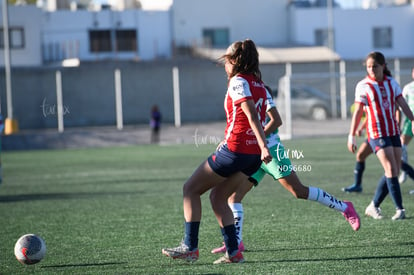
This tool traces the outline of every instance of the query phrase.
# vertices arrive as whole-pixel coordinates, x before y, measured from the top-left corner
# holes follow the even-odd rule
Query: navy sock
[[[356,162],[354,173],[354,181],[355,185],[360,186],[362,183],[362,178],[365,167],[365,162]]]
[[[378,183],[375,194],[373,199],[374,205],[375,207],[379,207],[379,206],[383,201],[388,194],[389,191],[388,190],[387,181],[385,175],[382,177],[381,177]]]
[[[236,229],[234,224],[230,224],[232,225],[225,226],[224,228],[221,228],[222,233],[223,237],[226,247],[228,254],[233,256],[233,253],[238,250],[238,243],[236,233]]]
[[[188,246],[190,250],[194,250],[194,249],[198,248],[198,238],[200,222],[185,222],[185,232],[184,243]]]
[[[414,180],[414,170],[408,163],[402,162],[401,167],[402,170],[407,173],[408,176],[413,180]]]
[[[403,209],[402,200],[402,196],[397,176],[392,178],[387,178],[386,180],[389,191],[392,199],[397,209]]]

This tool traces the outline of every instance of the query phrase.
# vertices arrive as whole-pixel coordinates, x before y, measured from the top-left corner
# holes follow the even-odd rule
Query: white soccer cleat
[[[371,202],[367,207],[365,211],[365,215],[368,216],[369,216],[375,219],[382,219],[383,217],[381,213],[381,209],[379,207],[375,207],[373,201],[371,201]]]
[[[405,209],[398,209],[397,208],[396,213],[392,218],[392,220],[400,220],[405,219]]]
[[[400,173],[400,175],[398,179],[399,183],[401,184],[405,182],[407,178],[407,173],[403,171]]]
[[[162,253],[168,257],[170,257],[173,259],[179,259],[184,260],[191,263],[197,261],[199,257],[199,250],[195,249],[191,251],[187,245],[182,241],[180,245],[178,247],[170,248],[166,248],[162,249]]]
[[[236,251],[238,252],[233,256],[229,256],[227,251],[224,256],[221,257],[217,260],[212,263],[214,264],[221,264],[226,263],[224,264],[231,263],[242,263],[245,261],[243,255],[240,251]]]

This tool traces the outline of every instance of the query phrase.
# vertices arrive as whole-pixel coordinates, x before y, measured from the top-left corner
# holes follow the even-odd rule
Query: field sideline
[[[215,148],[215,144],[128,146],[103,148],[2,152],[3,182],[0,186],[0,274],[290,274],[414,274],[414,196],[407,194],[414,187],[414,182],[409,179],[401,186],[408,219],[402,221],[391,221],[394,211],[390,197],[381,206],[386,219],[378,221],[363,216],[365,208],[371,200],[382,169],[374,156],[368,157],[364,178],[364,191],[360,194],[345,194],[339,189],[352,183],[355,156],[347,151],[344,138],[324,138],[298,139],[284,142],[294,163],[306,171],[297,172],[304,184],[320,187],[341,199],[351,200],[361,217],[362,224],[359,232],[354,232],[340,213],[313,202],[298,200],[268,177],[244,199],[245,214],[244,241],[247,250],[244,254],[247,263],[215,266],[211,263],[219,257],[210,253],[211,248],[221,245],[221,235],[208,201],[208,193],[203,196],[203,218],[200,230],[200,258],[194,265],[172,260],[161,254],[161,248],[175,246],[180,242],[183,234],[182,185],[195,169]],[[43,261],[33,266],[24,266],[15,259],[13,252],[14,242],[25,233],[36,233],[43,237],[47,246],[47,254]],[[410,162],[414,164],[414,149],[409,147]]]

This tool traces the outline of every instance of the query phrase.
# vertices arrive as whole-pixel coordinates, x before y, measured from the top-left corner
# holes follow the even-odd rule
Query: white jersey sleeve
[[[276,106],[273,100],[272,96],[266,88],[266,112],[267,112],[272,108],[276,107]]]
[[[228,92],[234,103],[235,102],[236,103],[243,99],[247,97],[252,97],[252,95],[250,90],[249,83],[243,78],[238,76],[234,76],[236,77],[231,78],[228,88]]]
[[[406,97],[406,99],[411,96],[411,97],[414,96],[414,81],[411,82],[405,85],[402,92],[404,97],[405,99]]]
[[[395,79],[391,77],[389,77],[390,81],[391,84],[395,94],[395,98],[396,98],[401,95],[402,95],[402,91],[401,87]]]
[[[364,79],[357,84],[355,91],[355,102],[361,103],[364,105],[368,105],[367,99],[366,90],[369,89],[369,86]]]
[[[409,106],[412,111],[414,110],[414,81],[412,81],[404,86],[403,91],[403,96],[407,102]]]

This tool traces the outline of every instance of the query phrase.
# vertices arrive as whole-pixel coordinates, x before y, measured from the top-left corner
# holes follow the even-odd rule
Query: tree
[[[8,0],[8,4],[11,5],[20,5],[18,4],[23,5],[21,4],[35,5],[37,1],[38,0]]]

